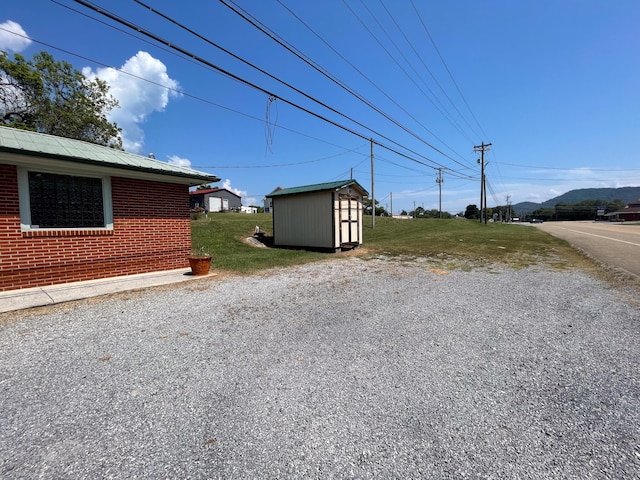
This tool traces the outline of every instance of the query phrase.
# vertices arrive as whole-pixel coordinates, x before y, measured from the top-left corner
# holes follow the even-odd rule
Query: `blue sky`
[[[221,185],[243,196],[243,204],[262,204],[263,197],[278,186],[293,187],[353,177],[371,192],[370,140],[374,140],[374,194],[379,203],[396,213],[416,207],[439,208],[438,168],[442,168],[442,210],[457,213],[480,201],[480,171],[473,145],[492,143],[485,156],[489,206],[527,201],[541,202],[575,188],[639,186],[640,180],[640,3],[635,0],[455,0],[444,2],[417,0],[327,0],[320,2],[277,0],[194,1],[146,0],[156,10],[194,32],[197,36],[131,0],[93,0],[98,6],[207,62],[208,66],[142,35],[72,0],[4,2],[0,12],[0,49],[30,57],[42,49],[108,82],[121,107],[109,117],[122,127],[126,150],[218,175]],[[320,74],[228,7],[256,20],[324,72]],[[229,56],[212,42],[245,61]],[[210,66],[232,73],[234,79]]]

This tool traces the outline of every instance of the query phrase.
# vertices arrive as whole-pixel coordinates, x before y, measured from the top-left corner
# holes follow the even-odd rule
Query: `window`
[[[29,172],[29,186],[31,221],[32,227],[47,228],[65,228],[104,227],[104,212],[102,182],[100,178],[81,177],[38,172]]]
[[[111,205],[111,183],[109,177],[95,177],[73,174],[66,174],[18,169],[19,182],[21,223],[23,230],[46,229],[113,229]]]

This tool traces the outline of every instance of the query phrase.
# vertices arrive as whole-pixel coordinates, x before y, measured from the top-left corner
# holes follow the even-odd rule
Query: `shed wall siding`
[[[334,244],[334,235],[332,219],[333,211],[332,192],[315,192],[310,194],[274,197],[274,244],[284,246],[294,246],[324,248],[336,248],[340,245]]]
[[[115,177],[111,177],[114,229],[110,231],[54,230],[22,232],[20,226],[20,216],[16,166],[0,164],[0,291],[48,285],[187,267],[191,243],[188,185]]]

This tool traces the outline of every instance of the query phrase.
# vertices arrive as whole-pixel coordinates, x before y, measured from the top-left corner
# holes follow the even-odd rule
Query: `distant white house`
[[[241,210],[240,210],[242,213],[255,214],[257,213],[257,207],[253,206],[241,206]]]

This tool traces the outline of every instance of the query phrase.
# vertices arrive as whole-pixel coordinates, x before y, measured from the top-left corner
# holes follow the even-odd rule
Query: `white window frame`
[[[78,170],[61,168],[55,169],[37,166],[31,167],[26,167],[18,166],[17,171],[19,199],[21,230],[25,232],[28,231],[98,231],[113,230],[113,211],[112,198],[111,177],[98,175]],[[28,172],[38,172],[92,178],[98,178],[102,180],[103,205],[104,223],[106,224],[102,227],[62,227],[42,228],[31,225],[31,217],[30,198]]]

